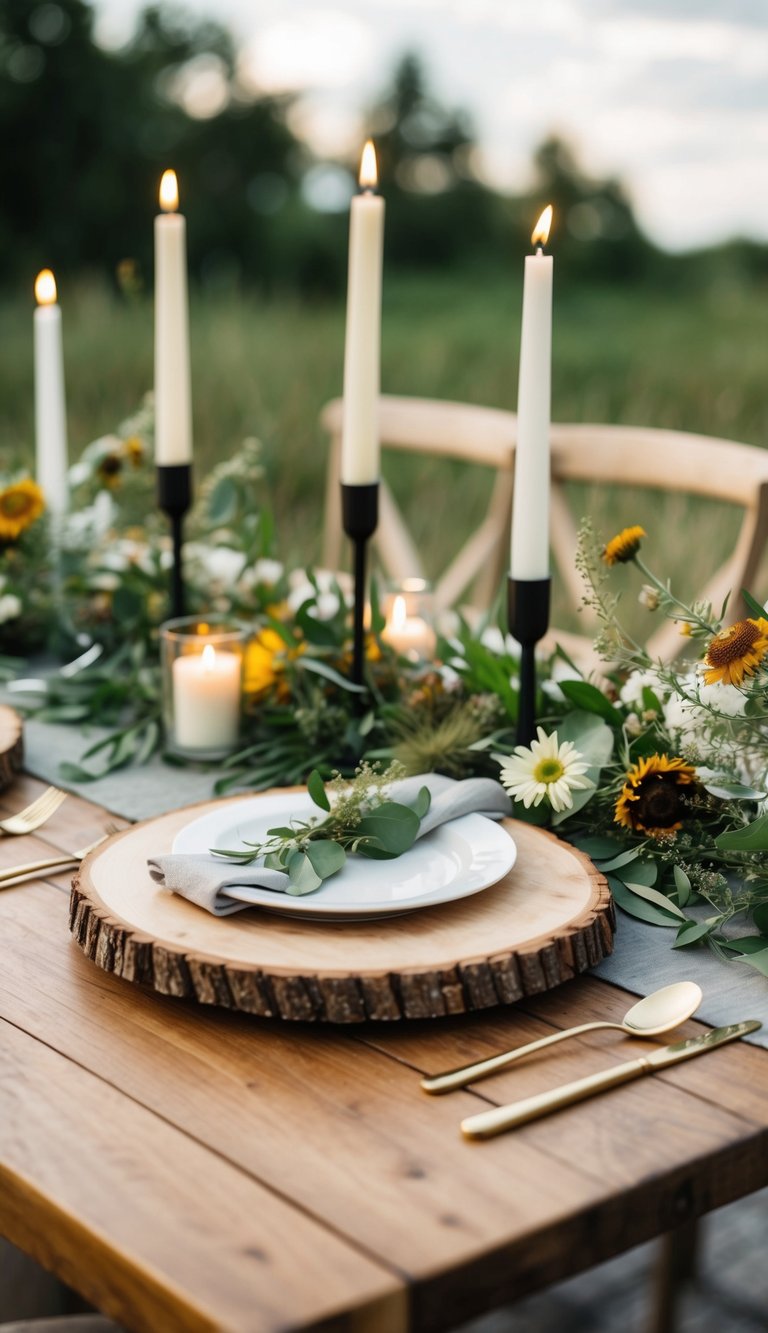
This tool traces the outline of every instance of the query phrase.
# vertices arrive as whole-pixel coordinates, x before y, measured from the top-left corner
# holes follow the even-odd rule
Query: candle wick
[[[367,185],[361,188],[360,193],[364,196],[374,196],[376,192],[374,188],[371,185]]]
[[[543,255],[543,250],[541,245],[538,245],[536,251],[536,256],[539,257]]]

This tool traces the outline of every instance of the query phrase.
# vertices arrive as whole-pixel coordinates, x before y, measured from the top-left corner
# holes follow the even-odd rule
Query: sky
[[[291,124],[321,156],[350,155],[361,141],[363,111],[386,86],[396,61],[407,50],[420,54],[439,100],[470,112],[478,140],[480,172],[495,187],[517,194],[529,188],[532,151],[551,132],[569,140],[588,174],[619,176],[629,191],[640,225],[657,244],[673,252],[716,243],[738,235],[768,241],[768,0],[185,0],[188,12],[211,15],[230,26],[240,43],[243,76],[258,89],[299,93]],[[114,45],[129,34],[140,0],[95,0],[99,37]],[[217,109],[216,73],[200,68],[193,92],[200,111]]]

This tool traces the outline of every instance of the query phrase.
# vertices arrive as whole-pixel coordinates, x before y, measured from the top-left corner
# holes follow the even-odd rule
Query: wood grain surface
[[[73,887],[71,930],[87,956],[106,970],[174,996],[289,1020],[358,1023],[367,1019],[432,1018],[510,1003],[557,985],[596,964],[612,948],[613,914],[608,886],[586,857],[548,832],[510,820],[503,822],[519,847],[515,867],[496,885],[465,900],[380,921],[339,925],[286,918],[257,909],[220,919],[158,887],[148,875],[147,858],[171,848],[175,834],[191,817],[187,809],[144,822],[110,840],[85,861]],[[217,808],[212,802],[195,808],[196,816]]]
[[[623,991],[585,976],[509,1007],[433,1021],[348,1027],[277,1023],[216,1007],[167,998],[93,967],[67,935],[67,898],[61,881],[16,887],[0,895],[0,1230],[137,1333],[214,1329],[232,1333],[277,1333],[304,1328],[347,1329],[362,1333],[434,1333],[597,1262],[768,1183],[768,1053],[739,1043],[486,1143],[463,1142],[458,1123],[466,1114],[625,1060],[642,1045],[615,1033],[590,1033],[463,1092],[431,1099],[419,1090],[418,1076],[596,1017],[618,1020],[632,1001]],[[70,821],[97,830],[104,813],[71,796]],[[42,831],[56,844],[67,834],[63,822]],[[40,789],[23,779],[25,799]]]

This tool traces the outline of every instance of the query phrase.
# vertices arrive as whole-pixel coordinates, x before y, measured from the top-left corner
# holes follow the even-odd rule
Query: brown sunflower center
[[[760,628],[749,620],[741,620],[716,635],[707,648],[707,659],[714,667],[724,667],[742,659],[761,637]]]
[[[655,774],[644,779],[639,788],[637,801],[632,803],[631,815],[633,823],[642,827],[662,829],[671,828],[680,821],[684,812],[684,806],[678,785],[677,774]]]
[[[22,491],[7,491],[0,501],[0,511],[6,518],[17,518],[27,513],[32,506],[31,498]]]

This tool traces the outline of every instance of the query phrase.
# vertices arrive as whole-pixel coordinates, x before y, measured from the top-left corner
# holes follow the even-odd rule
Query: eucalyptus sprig
[[[343,783],[338,776],[326,785],[318,770],[312,770],[307,783],[308,793],[315,806],[326,814],[324,819],[293,820],[290,824],[269,829],[265,841],[244,843],[244,847],[235,850],[212,848],[211,853],[245,866],[263,857],[265,868],[283,871],[289,876],[286,892],[293,896],[302,896],[318,889],[324,881],[342,870],[349,855],[359,855],[370,859],[383,860],[396,858],[411,848],[418,834],[420,825],[430,806],[431,797],[427,787],[421,788],[412,806],[391,800],[387,792],[388,783],[402,775],[401,766],[392,763],[382,774],[366,762],[359,765],[351,782]]]

